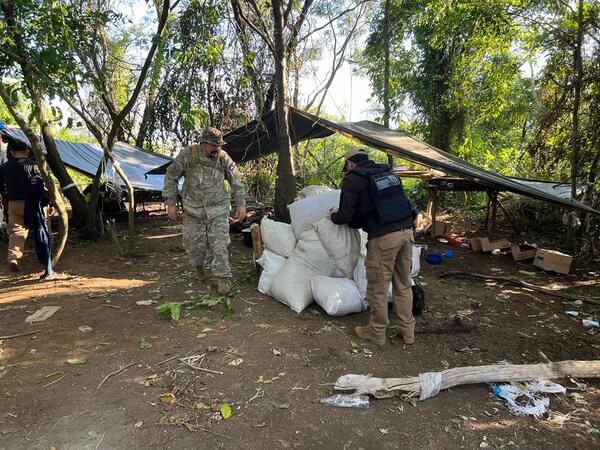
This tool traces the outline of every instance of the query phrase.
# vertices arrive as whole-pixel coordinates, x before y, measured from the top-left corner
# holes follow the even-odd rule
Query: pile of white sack
[[[292,225],[263,218],[261,224],[261,235],[265,250],[257,262],[263,269],[258,285],[258,290],[289,306],[293,310],[299,313],[315,300],[330,316],[339,316],[364,311],[369,306],[365,300],[367,284],[365,264],[367,234],[360,230],[353,229],[345,225],[334,225],[329,218],[330,209],[339,205],[340,191],[321,186],[308,186],[301,191],[295,202],[288,206]],[[420,268],[420,247],[414,245],[411,275],[415,278]],[[391,301],[391,284],[389,294]]]

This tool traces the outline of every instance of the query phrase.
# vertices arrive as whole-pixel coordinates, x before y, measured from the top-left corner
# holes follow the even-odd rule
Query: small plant
[[[181,308],[185,307],[189,309],[200,306],[210,308],[220,304],[223,306],[226,317],[235,313],[228,298],[209,294],[204,294],[199,297],[188,301],[176,302],[170,302],[159,305],[156,307],[156,311],[160,314],[168,315],[173,323],[175,324],[180,320],[181,314]]]

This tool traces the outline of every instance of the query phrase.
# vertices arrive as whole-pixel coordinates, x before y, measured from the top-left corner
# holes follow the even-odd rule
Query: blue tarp
[[[161,192],[163,187],[164,175],[146,175],[150,170],[170,162],[172,158],[152,153],[122,142],[117,142],[114,147],[113,154],[115,159],[131,182],[135,189],[148,191]],[[90,177],[94,177],[103,154],[101,147],[96,144],[74,142],[56,139],[56,143],[59,154],[65,165]],[[29,143],[26,136],[19,128],[6,128],[1,131],[14,139]],[[109,161],[105,171],[105,176],[109,183],[117,182],[124,187],[123,183]],[[43,141],[39,140],[45,153]]]

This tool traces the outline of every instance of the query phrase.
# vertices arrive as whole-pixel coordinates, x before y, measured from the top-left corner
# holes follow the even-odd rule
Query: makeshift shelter
[[[425,143],[402,132],[392,130],[374,122],[368,121],[337,123],[294,108],[290,108],[290,134],[292,145],[310,139],[326,137],[338,133],[359,141],[365,145],[385,152],[393,156],[405,159],[476,183],[492,193],[507,191],[560,205],[569,208],[599,214],[596,210],[566,195],[570,188],[568,184],[513,178],[491,172]],[[255,120],[224,135],[225,149],[236,162],[252,160],[275,152],[278,146],[276,128],[275,112],[271,111],[262,116],[259,120]],[[166,163],[147,174],[159,174],[164,172],[170,163]]]
[[[122,142],[117,142],[112,150],[115,158],[132,184],[137,193],[145,192],[158,194],[162,192],[164,175],[146,175],[147,172],[154,168],[172,162],[171,158],[153,153]],[[86,175],[94,177],[103,155],[103,151],[99,145],[95,144],[68,141],[56,139],[56,146],[61,159],[66,166]],[[28,143],[26,135],[18,128],[3,128],[2,133],[9,139],[14,139]],[[109,184],[118,183],[124,188],[124,184],[114,169],[110,161],[106,164],[105,175]],[[45,147],[41,138],[40,143],[45,154]]]

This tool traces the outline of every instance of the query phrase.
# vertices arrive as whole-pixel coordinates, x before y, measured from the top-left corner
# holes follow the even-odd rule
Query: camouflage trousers
[[[215,217],[209,220],[195,217],[184,213],[183,218],[183,244],[190,262],[193,267],[204,267],[206,262],[207,250],[209,246],[213,254],[213,258],[211,264],[211,270],[214,276],[224,278],[228,278],[232,277],[228,259],[228,246],[230,243],[228,214]]]

